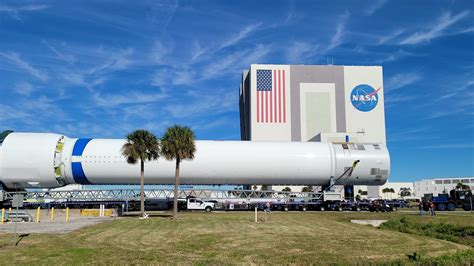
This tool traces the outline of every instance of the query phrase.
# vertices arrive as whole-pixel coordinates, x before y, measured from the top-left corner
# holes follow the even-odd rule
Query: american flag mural
[[[256,75],[257,79],[256,106],[257,123],[286,123],[286,74],[284,69],[258,69]]]

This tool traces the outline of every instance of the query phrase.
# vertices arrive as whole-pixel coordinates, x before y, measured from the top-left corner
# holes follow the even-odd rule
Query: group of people
[[[427,203],[430,215],[433,216],[437,215],[436,214],[435,210],[436,208],[435,203],[431,200],[428,202]],[[424,211],[425,211],[423,199],[421,199],[419,203],[419,211],[421,216],[424,215]]]

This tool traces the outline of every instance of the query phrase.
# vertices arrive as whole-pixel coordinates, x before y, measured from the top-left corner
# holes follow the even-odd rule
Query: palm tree
[[[140,209],[142,217],[145,215],[144,198],[145,198],[144,191],[144,162],[146,161],[157,160],[159,157],[160,145],[157,137],[152,133],[146,130],[136,130],[126,136],[126,142],[122,148],[122,154],[126,157],[128,164],[135,164],[140,160],[140,172],[141,176],[140,181]]]
[[[402,198],[406,197],[411,196],[411,189],[409,188],[404,188],[406,187],[400,189],[400,195]]]
[[[180,164],[182,160],[190,159],[192,160],[196,151],[195,142],[195,136],[192,130],[188,127],[177,125],[168,128],[164,135],[162,139],[162,149],[161,154],[168,160],[176,160],[175,175],[174,199],[173,210],[173,219],[176,220],[177,218],[177,204],[178,192],[179,180]]]
[[[458,182],[455,188],[458,190],[470,190],[470,186],[465,184],[461,182]]]

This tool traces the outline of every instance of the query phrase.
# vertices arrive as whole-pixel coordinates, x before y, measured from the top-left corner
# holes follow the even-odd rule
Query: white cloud
[[[16,86],[14,88],[15,92],[21,95],[29,96],[34,90],[33,86],[29,83],[25,82],[21,82],[14,85]]]
[[[396,142],[411,141],[419,139],[427,139],[427,137],[425,133],[432,131],[433,130],[429,127],[420,127],[418,128],[403,129],[395,128],[392,130],[387,130],[387,135],[388,133],[387,139],[390,142]]]
[[[201,121],[196,123],[193,123],[193,127],[192,125],[193,130],[201,132],[209,131],[212,129],[219,128],[223,128],[223,127],[227,128],[231,127],[235,127],[235,121],[226,117],[222,117],[222,118],[215,119],[210,121],[209,120],[205,121]]]
[[[173,45],[168,43],[166,43],[166,44],[161,41],[156,40],[154,44],[152,49],[151,58],[154,63],[159,64],[166,64],[166,57],[170,55],[173,51]]]
[[[417,54],[405,51],[406,50],[401,49],[395,52],[392,52],[379,59],[375,60],[375,62],[379,64],[384,63],[393,62],[405,57],[414,56],[426,56],[426,54]]]
[[[49,44],[47,41],[43,39],[42,42],[60,59],[65,61],[71,64],[75,62],[76,60],[75,56],[69,54],[65,54],[61,52],[55,47],[54,46]]]
[[[329,51],[337,47],[343,43],[345,36],[345,29],[347,21],[350,16],[350,14],[347,10],[344,14],[339,17],[336,27],[336,31],[334,35],[331,39],[326,51]]]
[[[3,121],[12,120],[17,120],[25,118],[31,115],[31,114],[26,111],[7,105],[3,104],[0,104],[0,121],[5,122]]]
[[[155,93],[144,93],[136,91],[131,91],[121,94],[103,94],[97,93],[93,94],[93,100],[97,106],[102,107],[113,107],[118,105],[127,104],[134,104],[156,102],[162,100],[168,96],[163,92]]]
[[[385,83],[385,84],[384,88],[386,92],[392,92],[401,88],[405,87],[418,81],[422,78],[420,75],[416,73],[405,73],[401,74],[398,74],[388,79]]]
[[[366,9],[365,13],[369,16],[373,15],[376,11],[383,7],[388,1],[389,0],[379,0],[375,1],[370,1],[371,5],[370,7]]]
[[[165,0],[163,1],[154,1],[152,7],[151,5],[150,11],[147,15],[147,18],[150,23],[157,25],[161,31],[165,31],[173,18],[179,6],[179,2],[176,0]]]
[[[248,49],[229,54],[228,55],[216,60],[209,63],[203,68],[202,79],[209,79],[215,77],[234,71],[243,67],[248,67],[249,64],[259,63],[270,51],[270,47],[259,44],[253,49]]]
[[[470,11],[465,11],[453,16],[450,12],[446,12],[441,15],[433,25],[430,25],[430,29],[426,31],[422,32],[417,32],[409,36],[401,41],[400,44],[405,45],[411,45],[428,42],[435,38],[443,36],[448,28],[469,15]]]
[[[160,87],[174,85],[188,85],[196,82],[196,76],[194,72],[186,68],[163,68],[154,72],[152,79],[152,85]]]
[[[236,44],[247,37],[252,33],[258,29],[261,25],[261,23],[259,23],[255,24],[249,25],[241,29],[239,33],[236,35],[228,39],[223,42],[220,48],[221,49],[232,46]]]
[[[474,143],[449,143],[445,144],[439,144],[422,146],[419,148],[426,149],[470,149],[474,148]]]
[[[384,44],[395,39],[400,36],[404,33],[405,33],[405,30],[403,29],[396,29],[391,33],[387,35],[384,35],[379,38],[378,44]]]
[[[191,61],[193,62],[200,58],[204,53],[205,55],[206,50],[205,47],[204,49],[196,39],[193,43],[193,46],[191,50]]]
[[[48,123],[54,120],[56,122],[67,121],[70,117],[58,103],[61,98],[51,98],[43,95],[38,97],[30,98],[21,97],[11,103],[0,104],[0,121],[12,120],[13,121],[21,121],[21,125],[25,125],[39,130],[39,127]],[[54,119],[52,119],[52,114],[54,114]]]
[[[42,4],[29,4],[27,5],[20,5],[14,6],[0,5],[0,12],[4,12],[8,14],[13,18],[18,20],[22,20],[21,19],[20,13],[27,12],[40,11],[48,8],[49,6]]]
[[[130,48],[126,49],[122,49],[115,51],[104,51],[103,52],[101,48],[99,52],[103,57],[104,64],[102,61],[97,65],[87,70],[88,74],[94,74],[102,72],[116,71],[121,70],[127,69],[127,68],[134,63],[131,57],[134,53],[134,49]],[[103,56],[108,53],[108,56]]]
[[[9,53],[4,53],[0,52],[0,56],[4,57],[6,59],[17,68],[27,72],[29,74],[41,80],[41,81],[45,81],[48,79],[48,75],[44,72],[34,67],[29,63],[27,61],[23,60],[19,54],[11,52]]]
[[[167,111],[171,116],[175,118],[196,117],[203,115],[216,114],[237,110],[238,102],[238,94],[233,92],[227,92],[221,89],[220,90],[216,90],[211,94],[203,94],[202,92],[196,93],[191,93],[192,100],[188,102],[180,104],[170,104],[164,107],[165,111]]]
[[[297,63],[299,64],[304,62],[308,59],[316,55],[317,50],[319,46],[317,45],[306,42],[295,41],[295,42],[288,46],[286,53],[287,60],[291,63]]]
[[[412,95],[385,95],[384,102],[386,108],[390,108],[399,103],[406,103],[414,100],[418,98],[417,97]]]

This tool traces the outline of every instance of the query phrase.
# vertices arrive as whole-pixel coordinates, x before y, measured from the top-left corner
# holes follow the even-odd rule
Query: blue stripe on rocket
[[[72,168],[72,174],[74,179],[76,183],[81,184],[91,184],[89,180],[87,178],[84,172],[81,162],[72,162],[71,166]],[[88,139],[80,138],[82,139],[78,139],[74,145],[73,149],[72,156],[82,156],[84,150],[87,145],[92,139]]]

